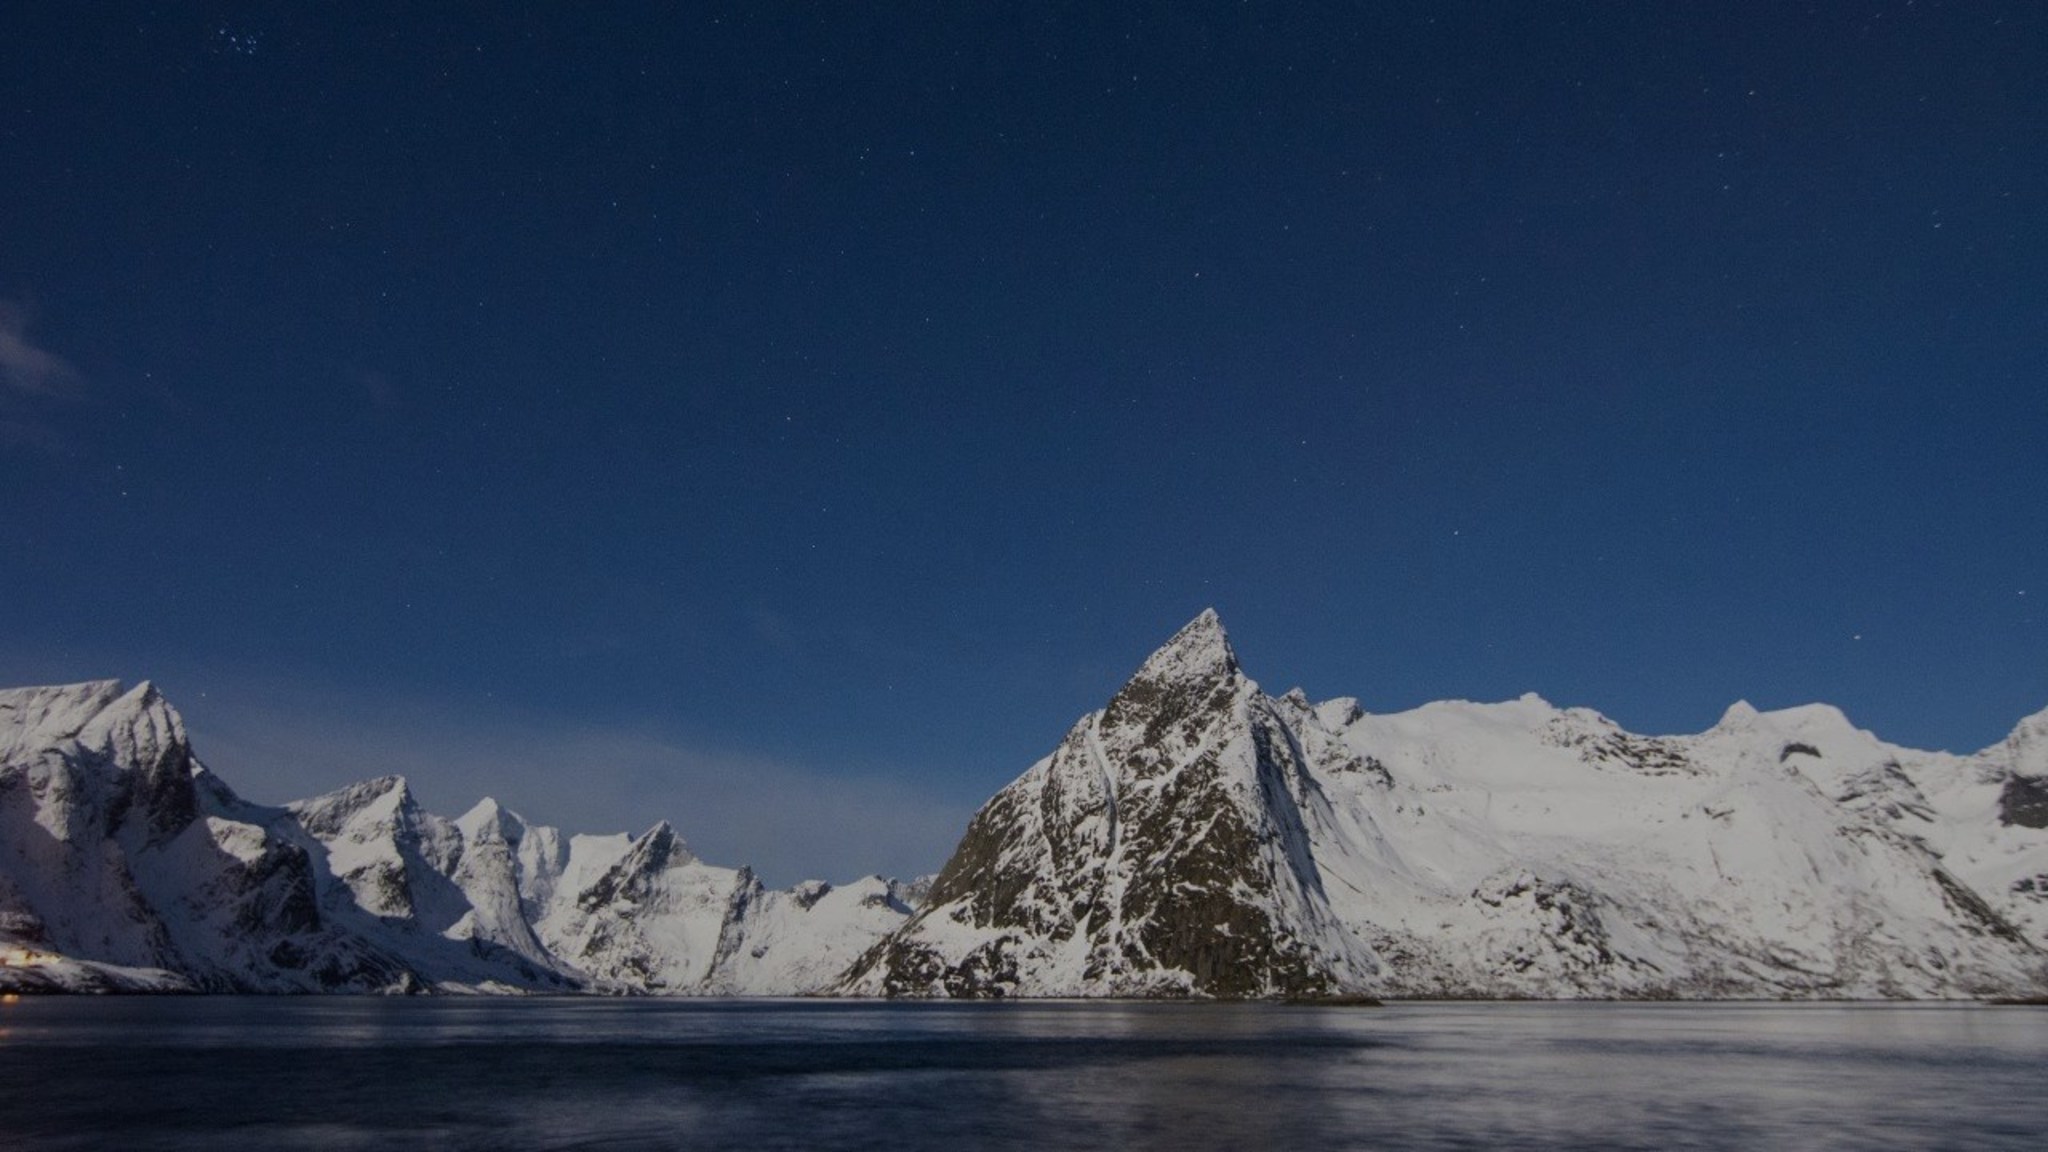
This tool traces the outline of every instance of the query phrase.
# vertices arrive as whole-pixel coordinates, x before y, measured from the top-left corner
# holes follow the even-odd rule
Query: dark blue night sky
[[[595,830],[671,817],[713,860],[756,860],[773,878],[936,867],[967,810],[1046,751],[1184,619],[1214,604],[1265,686],[1360,696],[1370,710],[1535,691],[1650,732],[1701,730],[1738,696],[1770,708],[1821,698],[1896,743],[1974,751],[2048,701],[2048,9],[2036,3],[1354,4],[14,5],[0,21],[0,604],[0,677],[11,683],[155,677],[231,783],[269,800],[400,769],[444,812],[490,790],[537,818]]]

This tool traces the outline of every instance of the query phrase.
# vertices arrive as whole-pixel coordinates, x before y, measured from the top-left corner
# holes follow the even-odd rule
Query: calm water
[[[297,1148],[1222,1148],[1306,1150],[1348,1148],[2042,1148],[2048,1128],[2048,1009],[1963,1006],[1400,1005],[1378,1010],[1255,1005],[939,1005],[215,998],[211,999],[26,999],[0,1006],[0,1148]]]

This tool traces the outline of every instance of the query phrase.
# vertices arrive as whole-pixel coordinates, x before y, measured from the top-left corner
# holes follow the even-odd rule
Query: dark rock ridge
[[[2000,820],[2007,825],[2035,829],[2048,829],[2048,779],[2014,775],[2005,781],[1999,797]]]

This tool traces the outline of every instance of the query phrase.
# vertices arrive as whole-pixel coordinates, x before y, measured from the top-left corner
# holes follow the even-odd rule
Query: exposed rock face
[[[1279,707],[1244,676],[1214,613],[1203,613],[1153,656],[1103,711],[1082,719],[1053,753],[983,807],[932,888],[925,912],[866,958],[847,989],[896,995],[1132,995],[1323,996],[1342,994],[1369,982],[1378,965],[1369,948],[1334,919],[1308,838],[1304,807],[1325,803]]]
[[[2040,716],[2004,744],[1969,759],[1887,746],[1823,705],[1763,714],[1743,703],[1700,736],[1640,737],[1585,709],[1559,710],[1532,696],[1497,706],[1449,702],[1387,717],[1366,714],[1349,698],[1314,706],[1298,691],[1273,699],[1244,676],[1213,613],[1204,613],[1152,657],[1104,710],[1082,719],[1055,750],[982,808],[917,914],[863,956],[839,991],[906,996],[1140,996],[1931,997],[2039,992],[2048,960],[2048,836],[2034,826],[2031,765],[2043,752]]]
[[[2048,779],[2013,775],[2004,780],[1999,799],[2000,821],[2009,826],[2048,830]]]
[[[244,802],[195,758],[179,718],[153,687],[98,683],[0,692],[0,990],[301,991],[571,991],[792,994],[827,984],[856,954],[909,915],[898,885],[874,877],[839,890],[815,882],[788,893],[768,891],[749,873],[699,863],[665,823],[638,837],[571,837],[527,823],[488,800],[453,822],[422,810],[402,777],[382,777],[277,809]]]

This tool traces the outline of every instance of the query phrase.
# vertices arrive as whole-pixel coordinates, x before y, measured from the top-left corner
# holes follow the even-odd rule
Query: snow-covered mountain
[[[680,994],[970,996],[1964,997],[2048,992],[2048,711],[2023,721],[2006,741],[1968,757],[1890,746],[1822,704],[1763,714],[1740,702],[1706,733],[1641,737],[1586,709],[1558,709],[1533,696],[1495,705],[1445,701],[1399,714],[1369,715],[1354,701],[1268,695],[1243,672],[1217,617],[1205,612],[1154,653],[1114,698],[981,809],[930,890],[880,879],[770,891],[749,871],[705,864],[666,822],[636,836],[567,836],[485,801],[453,821],[422,811],[402,779],[388,776],[278,808],[244,802],[195,758],[178,716],[153,688],[104,682],[0,692],[0,989],[617,991]]]
[[[792,994],[827,985],[859,952],[907,918],[909,888],[875,877],[837,888],[815,881],[788,891],[769,891],[748,871],[698,862],[666,822],[639,836],[570,836],[525,822],[488,799],[453,821],[422,811],[402,777],[384,777],[279,808],[244,802],[195,758],[179,717],[153,686],[101,682],[0,692],[0,990],[541,991]]]
[[[2040,994],[2048,977],[2048,711],[2023,722],[2007,742],[1968,758],[1889,746],[1824,705],[1764,713],[1737,703],[1714,729],[1694,736],[1637,737],[1587,709],[1558,709],[1532,695],[1504,704],[1439,703],[1395,715],[1369,715],[1347,698],[1314,705],[1297,691],[1273,698],[1244,675],[1215,614],[1205,612],[1147,660],[1130,683],[978,813],[917,914],[866,953],[838,987],[847,994],[963,996],[1122,996],[1940,997]]]

